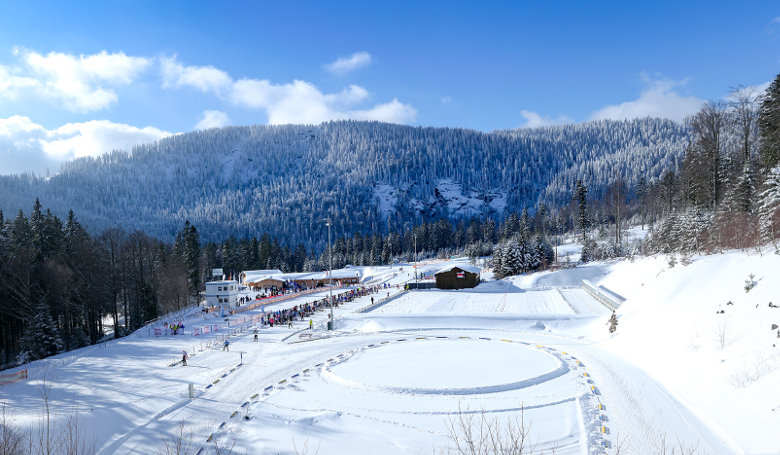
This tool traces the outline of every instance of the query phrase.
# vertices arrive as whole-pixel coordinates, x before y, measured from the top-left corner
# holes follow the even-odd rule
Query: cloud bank
[[[642,78],[645,85],[638,99],[616,105],[607,106],[593,113],[590,118],[591,120],[606,119],[618,120],[648,117],[662,117],[680,121],[687,115],[697,112],[705,101],[694,96],[682,96],[675,89],[685,86],[686,81],[654,80],[643,74]]]
[[[57,171],[60,163],[76,158],[88,156],[99,156],[106,152],[119,149],[129,151],[137,144],[152,142],[171,135],[171,133],[152,127],[139,128],[130,125],[115,123],[105,120],[96,120],[80,123],[69,123],[58,128],[49,130],[33,122],[27,117],[17,115],[4,119],[0,119],[0,174],[30,172],[44,173],[48,169],[53,173]]]
[[[117,94],[109,87],[129,85],[150,66],[152,61],[146,58],[128,56],[121,52],[109,54],[105,51],[89,56],[51,52],[45,55],[22,48],[15,48],[14,55],[20,59],[20,64],[15,66],[0,66],[0,98],[14,99],[27,94],[32,94],[51,101],[70,111],[83,112],[102,110],[117,102]]]
[[[314,124],[326,121],[348,119],[375,120],[393,123],[409,123],[415,120],[417,111],[408,104],[404,104],[395,99],[389,103],[379,104],[369,109],[355,109],[356,105],[369,100],[369,92],[364,88],[353,84],[338,93],[323,93],[312,83],[299,80],[284,84],[275,84],[266,79],[243,78],[235,81],[227,73],[212,66],[185,66],[173,57],[164,59],[162,65],[163,87],[175,89],[190,88],[215,95],[233,105],[255,110],[263,110],[268,115],[268,124]]]

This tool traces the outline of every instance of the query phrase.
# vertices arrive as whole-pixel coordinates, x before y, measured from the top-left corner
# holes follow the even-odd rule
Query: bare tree
[[[14,418],[6,408],[5,400],[0,403],[0,455],[21,455],[24,441],[22,436],[15,427]]]
[[[455,448],[449,448],[449,452],[465,455],[532,455],[536,448],[531,439],[531,431],[532,422],[526,423],[522,405],[520,412],[508,417],[506,424],[502,424],[497,418],[490,418],[487,412],[483,409],[474,413],[467,408],[464,411],[460,406],[457,413],[449,415],[445,422],[448,436]]]
[[[607,198],[608,202],[613,209],[613,211],[615,218],[615,242],[618,247],[621,243],[621,218],[626,212],[626,201],[628,190],[627,184],[619,174],[616,177],[609,186]]]
[[[708,101],[693,118],[691,125],[695,139],[693,151],[698,154],[706,176],[706,185],[708,196],[708,206],[717,207],[721,200],[723,191],[723,161],[724,143],[726,134],[727,120],[726,103],[721,101]]]
[[[94,435],[89,438],[82,429],[79,424],[77,405],[74,403],[70,414],[60,432],[60,442],[58,454],[65,455],[94,455],[97,451],[97,439]]]
[[[729,324],[727,318],[723,315],[716,324],[715,331],[716,340],[721,350],[724,349],[729,340],[730,335]]]
[[[162,448],[158,451],[158,455],[188,455],[193,451],[192,442],[192,430],[185,430],[185,422],[181,421],[177,427],[172,432],[161,435],[162,443]]]
[[[752,160],[753,154],[757,151],[758,133],[759,135],[758,122],[758,110],[761,99],[757,90],[753,87],[747,87],[740,85],[731,90],[729,98],[729,106],[731,110],[731,120],[732,128],[739,141],[739,149],[742,161],[746,164]]]
[[[304,442],[300,452],[298,450],[295,441],[294,437],[293,439],[293,445],[294,451],[296,455],[307,455],[309,450],[308,443],[309,442],[308,437]],[[321,441],[314,452],[314,455],[317,455],[320,449]]]

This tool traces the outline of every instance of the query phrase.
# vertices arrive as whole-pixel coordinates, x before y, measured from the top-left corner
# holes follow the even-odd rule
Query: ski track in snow
[[[660,451],[665,434],[667,443],[681,439],[712,453],[735,453],[730,445],[665,388],[634,365],[579,338],[577,327],[610,312],[579,288],[568,286],[522,289],[509,282],[490,282],[473,290],[408,292],[371,313],[346,317],[346,327],[331,337],[300,342],[294,336],[286,343],[279,341],[294,332],[286,328],[260,329],[260,343],[253,343],[250,330],[231,336],[231,352],[222,352],[219,343],[206,350],[197,348],[206,338],[126,338],[102,349],[88,349],[78,355],[63,355],[59,374],[68,380],[53,398],[60,404],[77,397],[83,424],[96,428],[101,455],[155,452],[162,437],[183,422],[195,449],[213,450],[209,437],[222,444],[236,438],[237,448],[254,453],[290,452],[290,438],[317,437],[324,446],[320,453],[363,453],[370,447],[387,443],[388,450],[374,453],[420,453],[416,444],[445,446],[448,438],[442,421],[464,403],[468,413],[481,412],[502,417],[521,410],[533,418],[542,445],[558,443],[558,453],[614,453],[614,444],[622,437],[634,452]],[[449,387],[379,384],[341,377],[333,371],[342,365],[357,373],[367,353],[382,349],[394,360],[393,350],[405,343],[428,343],[444,361],[474,347],[487,350],[506,343],[555,358],[559,367],[517,381]],[[34,416],[36,392],[33,381],[10,386],[4,396],[25,419]],[[480,364],[480,355],[471,354],[461,371],[467,384],[470,368],[508,368],[512,365],[493,360],[491,365]],[[179,356],[183,348],[192,354],[188,367],[168,367],[171,358]],[[397,283],[409,278],[409,273],[392,271],[374,280]],[[336,312],[343,315],[367,305],[369,296],[340,307]],[[197,398],[186,398],[187,384],[196,383]],[[318,297],[306,296],[284,306],[310,301]],[[324,311],[314,315],[319,322],[326,319]],[[239,351],[244,351],[243,364],[238,368]],[[607,439],[612,445],[606,449],[600,445]],[[344,438],[351,437],[349,446],[343,446]],[[376,323],[378,328],[362,330]]]

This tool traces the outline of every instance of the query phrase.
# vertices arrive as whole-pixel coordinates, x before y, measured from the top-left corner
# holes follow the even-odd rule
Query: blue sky
[[[696,110],[703,100],[723,98],[732,86],[766,84],[780,72],[780,4],[776,1],[724,2],[426,2],[147,2],[14,2],[0,7],[0,173],[56,170],[60,161],[153,140],[173,133],[229,124],[312,123],[341,118],[372,119],[423,126],[465,127],[484,131],[607,118],[662,116],[678,119]]]

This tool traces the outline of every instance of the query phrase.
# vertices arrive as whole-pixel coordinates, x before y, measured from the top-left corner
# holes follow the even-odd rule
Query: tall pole
[[[328,240],[329,272],[329,289],[330,311],[330,330],[333,330],[335,325],[334,323],[333,306],[332,281],[332,264],[331,241],[331,226],[332,224],[330,219],[327,219],[328,233]]]
[[[417,259],[416,240],[417,236],[415,233],[413,237],[414,237],[415,256],[414,260],[415,260],[414,270],[415,274],[415,289],[418,290],[417,271],[417,266],[418,266],[417,262],[418,258]]]

